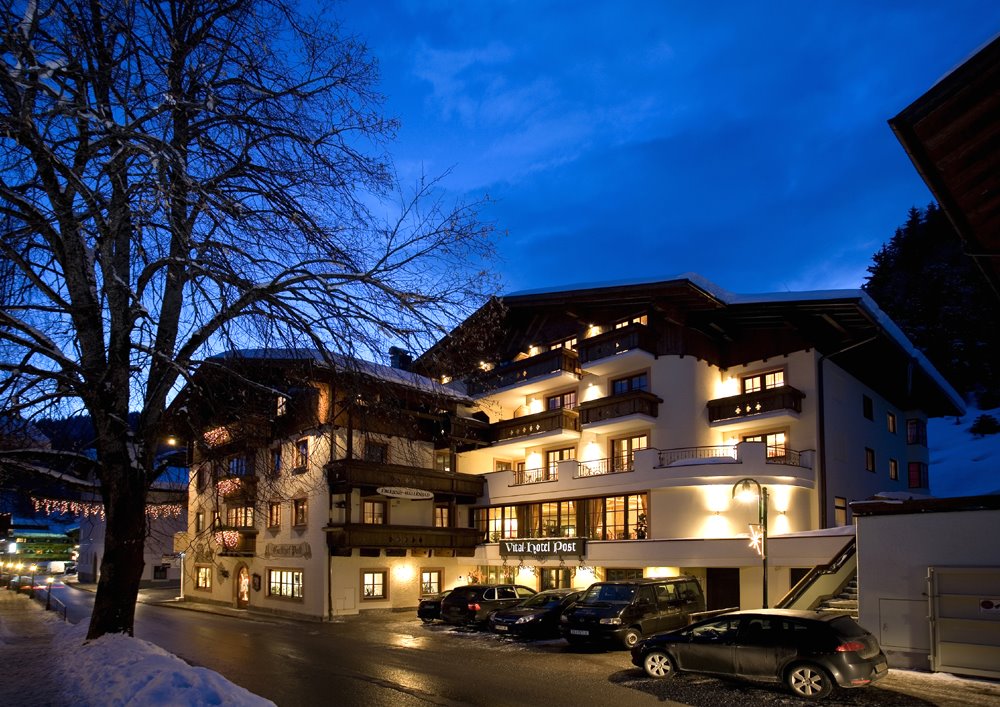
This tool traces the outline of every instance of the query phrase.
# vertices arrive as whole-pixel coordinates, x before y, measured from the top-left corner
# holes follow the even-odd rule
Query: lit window
[[[205,514],[202,510],[195,513],[195,532],[199,533],[205,530]]]
[[[887,428],[888,432],[892,434],[896,434],[897,430],[897,426],[896,417],[893,412],[887,412]]]
[[[889,476],[891,480],[898,480],[899,476],[899,470],[898,461],[895,459],[889,459]]]
[[[386,524],[387,520],[386,515],[386,503],[383,501],[366,501],[363,502],[362,517],[362,522],[366,524]]]
[[[614,328],[617,329],[621,329],[634,324],[646,325],[648,320],[646,315],[638,315],[640,316],[635,316],[629,319],[623,320],[615,323]]]
[[[421,594],[426,595],[439,593],[441,591],[443,570],[434,569],[436,570],[421,570]]]
[[[230,476],[237,477],[243,477],[246,473],[246,458],[242,456],[236,456],[228,458],[228,472]]]
[[[548,410],[567,409],[571,410],[577,408],[577,393],[574,391],[567,392],[552,396],[546,397],[546,407]]]
[[[303,473],[306,469],[308,463],[309,453],[309,449],[308,438],[304,438],[296,441],[295,452],[295,465],[294,473]]]
[[[363,593],[362,595],[364,600],[383,600],[388,598],[387,570],[364,570],[362,573],[362,585]]]
[[[451,453],[447,450],[435,452],[434,463],[434,467],[436,471],[451,472]]]
[[[268,596],[301,599],[303,596],[303,572],[299,570],[268,570]]]
[[[576,451],[575,447],[570,447],[554,450],[547,450],[546,455],[547,469],[550,475],[555,475],[557,472],[557,466],[559,461],[571,460],[575,459]]]
[[[254,510],[252,506],[243,506],[239,507],[228,508],[226,514],[226,525],[233,527],[250,527],[254,525],[253,512]]]
[[[875,455],[875,451],[870,448],[865,448],[865,467],[867,471],[874,472],[876,467]]]
[[[575,350],[578,342],[576,337],[573,337],[554,343],[550,345],[550,350],[566,349]]]
[[[308,507],[308,503],[307,499],[296,499],[292,501],[293,525],[298,526],[303,526],[307,525]]]
[[[647,435],[637,435],[631,437],[620,439],[612,440],[611,445],[611,454],[612,470],[616,472],[621,471],[632,471],[634,463],[634,455],[636,451],[648,448],[648,439]]]
[[[835,512],[835,526],[846,526],[848,523],[848,514],[847,499],[839,496],[835,498],[834,508]]]
[[[268,508],[268,528],[275,528],[280,527],[281,521],[281,506],[280,502],[270,502]]]
[[[742,380],[742,388],[744,394],[756,393],[762,390],[778,388],[785,385],[784,373],[783,369],[746,376]]]
[[[196,566],[195,586],[197,589],[208,590],[212,588],[212,570],[211,566],[201,565]]]
[[[774,462],[786,456],[786,432],[774,432],[772,433],[744,436],[743,442],[764,442],[766,445],[766,457]]]
[[[287,410],[288,397],[279,395],[276,400],[276,416],[280,417],[286,414]]]
[[[449,504],[435,504],[434,511],[434,527],[439,527],[446,528],[451,526],[451,510]]]

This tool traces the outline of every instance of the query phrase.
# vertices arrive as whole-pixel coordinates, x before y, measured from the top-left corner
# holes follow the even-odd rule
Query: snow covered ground
[[[200,707],[210,705],[224,707],[262,707],[274,704],[230,682],[214,671],[189,665],[177,657],[146,641],[121,635],[109,635],[84,644],[87,630],[86,621],[78,625],[65,624],[53,613],[28,605],[28,598],[0,591],[0,600],[6,604],[0,624],[0,653],[9,669],[0,689],[0,704],[34,704],[73,705],[77,707],[122,707],[126,705],[168,705],[172,707]]]
[[[961,418],[939,418],[928,421],[928,442],[930,454],[929,474],[931,495],[938,497],[950,497],[996,493],[1000,493],[1000,434],[977,437],[968,432],[969,428],[980,414],[989,414],[1000,420],[1000,408],[985,412],[970,407],[967,414]]]

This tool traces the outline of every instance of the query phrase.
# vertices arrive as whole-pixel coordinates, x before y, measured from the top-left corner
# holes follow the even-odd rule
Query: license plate
[[[499,631],[503,632],[508,631],[508,627],[503,625],[495,625],[494,628],[498,631]]]
[[[579,630],[573,629],[569,631],[571,635],[587,636],[589,635],[589,631],[585,630]]]

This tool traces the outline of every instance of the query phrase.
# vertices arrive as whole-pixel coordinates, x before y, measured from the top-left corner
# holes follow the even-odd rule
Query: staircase
[[[820,602],[816,609],[820,611],[843,614],[858,620],[858,586],[856,574],[847,584],[846,584],[838,595],[831,597]]]

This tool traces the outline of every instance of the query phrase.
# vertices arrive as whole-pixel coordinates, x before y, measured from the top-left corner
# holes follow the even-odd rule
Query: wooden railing
[[[580,340],[577,347],[579,352],[581,364],[613,356],[635,349],[640,349],[655,354],[656,350],[653,332],[645,325],[634,323],[620,329],[615,329],[596,336]]]
[[[587,424],[634,414],[642,414],[654,418],[658,416],[658,406],[662,401],[659,397],[646,391],[633,391],[619,395],[610,396],[581,403],[578,407],[581,424]]]
[[[494,440],[501,442],[540,433],[563,430],[568,431],[580,431],[580,415],[574,411],[563,408],[496,422],[491,425]]]
[[[440,494],[480,497],[484,492],[485,480],[479,476],[468,474],[459,474],[407,466],[355,460],[335,460],[326,465],[328,480],[332,490],[361,486],[399,486],[418,489]]]
[[[801,402],[805,394],[789,385],[775,388],[708,401],[709,422],[748,417],[764,413],[783,410],[788,411],[801,412]]]
[[[467,383],[468,392],[473,395],[522,383],[537,377],[558,372],[567,372],[579,377],[581,373],[578,354],[572,349],[558,348],[498,367],[488,372],[481,373]]]

